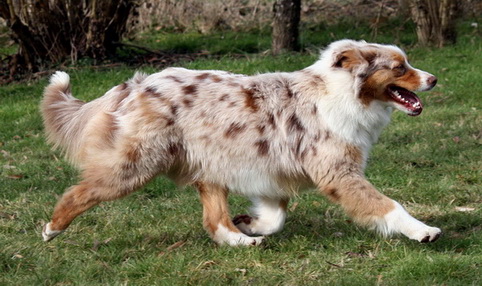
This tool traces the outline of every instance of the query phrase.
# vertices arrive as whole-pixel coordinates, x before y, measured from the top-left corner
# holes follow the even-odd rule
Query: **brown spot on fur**
[[[125,152],[126,158],[129,162],[134,163],[138,162],[141,156],[140,149],[135,142],[133,142],[128,145],[126,153]]]
[[[331,137],[331,132],[327,130],[326,130],[324,134],[324,136],[323,140],[326,141],[330,139]]]
[[[193,104],[192,100],[188,99],[183,99],[183,102],[186,107],[190,108],[194,105]]]
[[[258,154],[262,156],[264,156],[268,155],[269,151],[269,142],[266,140],[259,140],[255,142],[255,145],[258,149]]]
[[[255,94],[254,90],[252,89],[243,89],[242,91],[245,96],[245,103],[246,107],[250,108],[253,112],[257,112],[258,111],[258,107],[256,103]]]
[[[183,81],[179,78],[175,76],[170,75],[165,77],[167,78],[166,79],[172,80],[176,82],[177,83],[181,83],[185,82]]]
[[[271,113],[268,114],[268,118],[267,120],[269,124],[270,124],[273,129],[277,128],[276,127],[276,124],[274,115]]]
[[[175,121],[174,118],[168,117],[170,118],[166,118],[166,126],[170,126],[174,125]]]
[[[192,85],[183,86],[183,88],[182,89],[185,95],[189,95],[189,94],[193,95],[197,93],[198,87],[197,85],[191,84]]]
[[[323,91],[326,89],[326,85],[324,81],[321,76],[310,73],[312,72],[306,71],[302,71],[307,75],[308,81],[309,87],[310,87],[315,90],[319,90],[324,92],[322,93],[327,93]]]
[[[235,138],[237,135],[247,129],[246,124],[236,123],[231,123],[227,130],[226,130],[224,134],[226,138]]]
[[[228,100],[226,99],[230,96],[227,94],[223,94],[219,99],[219,101],[223,101]]]
[[[315,145],[312,145],[311,148],[311,150],[313,154],[313,156],[317,156],[317,149]]]
[[[212,81],[216,83],[218,83],[222,81],[222,78],[216,75],[212,75],[211,78]]]
[[[123,83],[120,85],[119,85],[117,89],[120,91],[122,91],[128,88],[129,87],[128,83],[125,82]]]
[[[308,152],[308,149],[304,149],[301,153],[299,157],[301,161],[304,161]]]
[[[177,155],[180,151],[181,149],[179,145],[174,143],[170,143],[172,144],[169,144],[168,149],[168,153],[173,156]]]
[[[153,94],[157,93],[157,88],[156,88],[152,86],[149,86],[145,88],[145,93]]]
[[[266,126],[264,125],[259,125],[258,124],[257,129],[260,135],[263,135],[265,131]]]
[[[204,80],[210,76],[210,73],[203,73],[201,74],[196,76],[195,78],[198,80]]]
[[[340,199],[340,195],[338,189],[336,188],[328,188],[326,191],[326,193],[332,200],[337,201]]]
[[[153,87],[154,86],[150,86],[145,89],[145,93],[149,95],[154,97],[161,98],[162,96],[163,95],[159,92],[158,92],[157,88]]]
[[[178,109],[179,108],[178,105],[174,104],[170,106],[171,113],[175,116],[177,115]]]
[[[333,169],[337,172],[339,172],[342,168],[347,167],[348,167],[349,164],[347,160],[343,159],[339,160],[334,163]]]
[[[299,136],[296,141],[295,147],[294,148],[294,152],[296,156],[299,156],[300,154],[303,138],[300,136]]]
[[[294,112],[288,119],[287,123],[288,125],[288,130],[289,132],[293,132],[297,131],[301,132],[305,131],[305,129],[298,117]]]
[[[316,142],[319,142],[321,138],[321,133],[319,130],[314,137],[313,136],[313,140]]]
[[[357,147],[353,145],[347,145],[345,149],[345,151],[346,157],[350,158],[352,161],[358,164],[362,164],[363,160],[363,158],[361,150]]]
[[[293,98],[294,94],[291,88],[290,87],[286,87],[286,94],[288,98]]]
[[[312,114],[316,116],[318,112],[318,109],[316,104],[314,104],[312,110]]]

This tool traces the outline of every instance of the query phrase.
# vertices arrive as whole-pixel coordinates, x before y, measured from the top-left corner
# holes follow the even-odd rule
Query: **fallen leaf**
[[[4,212],[0,212],[0,217],[8,219],[13,220],[16,218],[15,214],[9,214]]]
[[[23,175],[19,174],[15,175],[7,175],[7,178],[12,179],[19,179],[23,178]]]
[[[235,268],[235,271],[240,272],[244,275],[246,274],[247,270],[243,268]]]
[[[338,238],[343,236],[343,233],[341,232],[337,232],[333,233],[334,238],[335,237],[339,237]]]
[[[177,248],[181,247],[187,242],[185,241],[179,241],[173,244],[166,248],[168,249],[165,250],[170,251]]]
[[[10,153],[5,150],[0,150],[0,153],[2,153],[2,155],[6,158],[10,157]]]
[[[91,249],[94,251],[97,251],[98,250],[100,246],[105,245],[111,241],[112,239],[113,238],[109,238],[101,242],[97,240],[94,241],[93,246]]]
[[[383,274],[382,276],[381,274],[377,276],[377,284],[375,285],[382,285],[383,281]]]
[[[343,266],[329,262],[330,261],[327,261],[325,262],[332,266],[340,268],[343,268]]]
[[[294,202],[289,209],[290,212],[294,212],[297,207],[299,204],[298,202]]]
[[[199,269],[205,269],[211,267],[211,266],[216,264],[216,262],[212,260],[208,260],[208,261],[203,262],[199,264],[196,268]]]

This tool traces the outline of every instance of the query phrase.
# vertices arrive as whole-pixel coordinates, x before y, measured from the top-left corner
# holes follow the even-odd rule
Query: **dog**
[[[72,97],[69,76],[64,72],[55,72],[45,90],[41,108],[48,142],[64,151],[67,158],[81,170],[81,182],[69,188],[56,205],[51,221],[42,228],[43,240],[49,241],[65,230],[78,215],[101,202],[121,198],[138,189],[158,175],[164,175],[180,185],[192,185],[198,190],[203,208],[203,226],[216,243],[231,245],[259,245],[266,236],[281,230],[285,221],[289,199],[301,190],[313,187],[343,208],[356,223],[377,231],[384,236],[399,233],[420,242],[434,242],[441,234],[441,229],[428,226],[414,218],[397,202],[378,192],[364,177],[364,170],[370,149],[396,109],[412,116],[418,116],[424,108],[414,91],[428,91],[436,85],[436,76],[411,67],[404,52],[396,46],[368,43],[364,41],[340,40],[329,45],[314,64],[300,71],[267,73],[248,76],[213,70],[190,70],[182,68],[169,68],[151,75],[136,73],[132,79],[109,90],[104,96],[86,103]],[[240,215],[230,219],[227,199],[229,191],[248,196],[253,203],[251,215]]]

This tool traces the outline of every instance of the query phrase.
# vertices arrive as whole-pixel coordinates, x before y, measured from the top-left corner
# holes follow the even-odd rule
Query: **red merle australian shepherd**
[[[78,215],[101,202],[121,198],[140,188],[157,175],[165,175],[181,185],[192,185],[198,190],[203,207],[203,221],[205,229],[216,243],[232,245],[259,245],[265,236],[281,230],[285,221],[288,202],[301,189],[313,187],[343,208],[354,221],[386,235],[398,233],[421,242],[435,241],[441,234],[441,229],[428,226],[414,218],[397,202],[380,193],[364,178],[364,170],[370,149],[388,123],[394,108],[414,117],[422,113],[422,104],[414,91],[427,91],[434,87],[437,80],[432,74],[411,67],[403,51],[394,46],[367,43],[363,41],[341,40],[329,45],[318,61],[303,70],[287,73],[279,72],[247,76],[212,70],[197,71],[180,68],[169,68],[151,75],[137,74],[130,80],[114,87],[98,99],[85,103],[71,96],[69,76],[63,72],[54,73],[46,89],[41,107],[48,141],[65,152],[67,158],[81,170],[81,182],[69,188],[56,205],[51,221],[44,226],[42,234],[45,241],[49,241],[65,230]],[[227,200],[230,191],[249,196],[253,203],[252,214],[230,218]]]

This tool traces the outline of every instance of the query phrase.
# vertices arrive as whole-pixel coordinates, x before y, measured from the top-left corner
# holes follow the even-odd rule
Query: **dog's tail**
[[[89,120],[89,111],[85,108],[85,103],[72,96],[71,91],[69,75],[65,72],[57,71],[50,79],[50,84],[45,88],[44,95],[41,105],[41,111],[47,137],[47,141],[56,148],[60,147],[71,161],[76,162],[77,157],[80,150],[80,140],[87,121]]]

